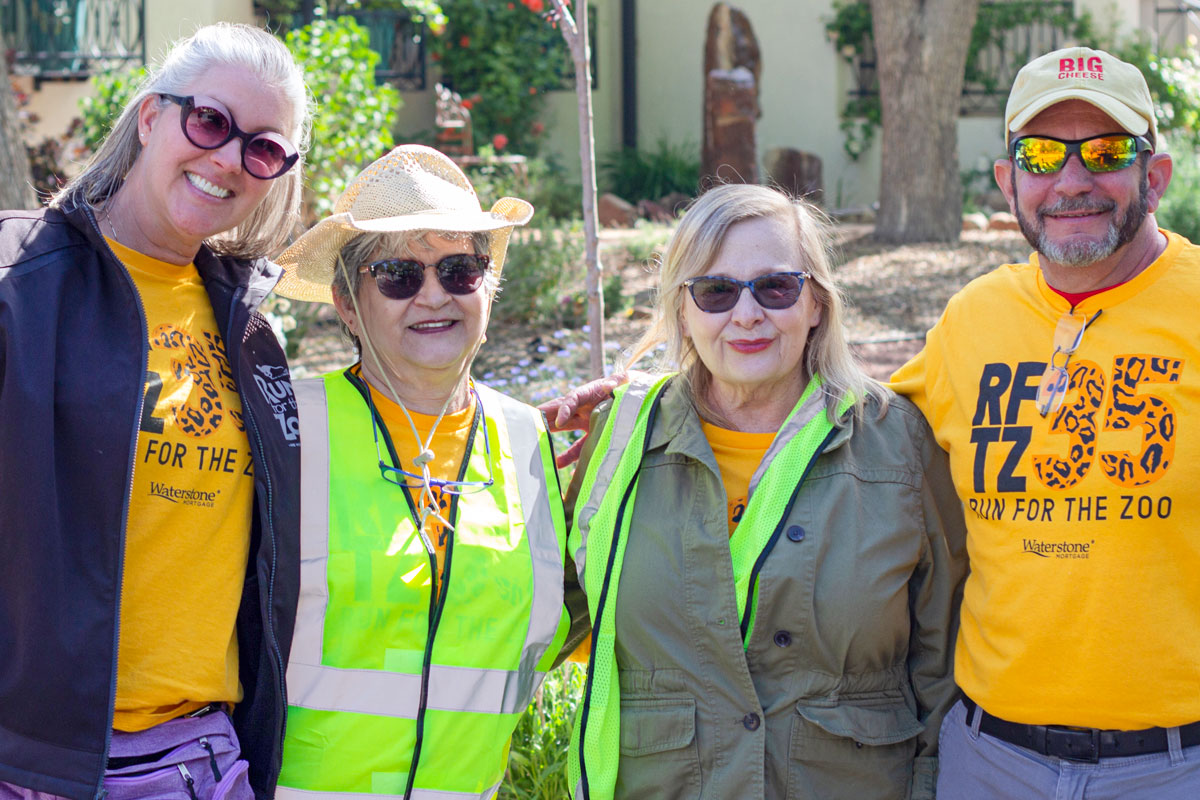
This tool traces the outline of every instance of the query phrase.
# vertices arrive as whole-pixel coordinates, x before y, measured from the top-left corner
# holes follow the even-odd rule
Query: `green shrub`
[[[535,323],[548,326],[564,325],[564,311],[570,292],[583,288],[584,256],[581,224],[559,225],[540,215],[526,228],[515,230],[504,267],[502,289],[493,310],[493,322]]]
[[[546,93],[561,86],[563,75],[573,75],[573,66],[562,34],[541,17],[549,4],[541,0],[443,0],[440,4],[448,20],[445,30],[431,40],[431,58],[439,63],[444,83],[471,103],[472,127],[476,147],[495,142],[498,150],[535,156],[546,129],[540,119]]]
[[[387,83],[375,85],[375,66],[380,56],[370,48],[367,31],[349,16],[334,19],[319,19],[304,27],[289,32],[286,37],[287,47],[304,70],[306,82],[316,99],[317,105],[313,120],[311,144],[306,160],[305,222],[309,224],[328,214],[349,181],[366,165],[388,152],[393,146],[392,129],[401,100],[395,87]]]
[[[600,161],[599,167],[605,192],[611,192],[632,203],[644,199],[657,200],[671,192],[680,192],[693,197],[698,191],[700,164],[698,149],[693,143],[672,144],[664,138],[659,140],[654,149],[645,151],[632,148],[625,148],[614,151]]]
[[[1159,135],[1166,134],[1176,144],[1193,149],[1200,147],[1200,54],[1191,48],[1185,47],[1163,52],[1156,52],[1152,44],[1142,35],[1109,47],[1115,55],[1139,68],[1146,79],[1154,102]]]
[[[514,733],[507,775],[498,795],[501,800],[562,800],[571,796],[567,768],[571,728],[584,689],[586,670],[580,665],[569,663],[548,675],[529,710],[522,716]]]
[[[109,133],[117,118],[136,93],[138,87],[147,74],[145,66],[109,72],[100,72],[92,77],[93,95],[82,98],[79,102],[81,125],[79,132],[82,145],[89,153],[94,152]]]
[[[534,206],[539,219],[571,220],[581,217],[581,185],[569,179],[565,169],[556,161],[541,157],[528,158],[523,176],[513,170],[511,166],[499,161],[491,162],[486,159],[496,154],[491,145],[480,149],[479,155],[485,159],[482,164],[470,166],[465,169],[485,209],[502,196],[515,196],[529,201]]]
[[[563,224],[535,216],[534,224],[514,232],[503,270],[502,290],[492,311],[493,323],[515,323],[535,325],[542,328],[581,328],[587,321],[586,274],[582,225],[579,221]],[[623,286],[619,272],[613,271],[606,274],[602,290],[605,302],[605,315],[610,316],[622,310],[629,302],[622,294]]]
[[[1200,242],[1200,152],[1189,147],[1180,147],[1178,152],[1172,152],[1174,167],[1170,184],[1155,214],[1159,227],[1179,233],[1193,242]]]

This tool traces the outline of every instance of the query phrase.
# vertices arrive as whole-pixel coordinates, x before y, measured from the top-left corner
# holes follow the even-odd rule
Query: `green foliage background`
[[[286,45],[304,70],[306,81],[316,100],[310,149],[306,159],[307,178],[305,200],[306,224],[328,213],[349,181],[366,165],[388,152],[394,144],[392,133],[396,112],[401,103],[399,92],[390,84],[376,84],[374,74],[379,55],[369,47],[368,33],[352,17],[345,16],[334,19],[319,19],[286,35]]]
[[[444,83],[472,103],[471,113],[476,147],[491,143],[497,134],[503,134],[508,140],[506,151],[530,155],[538,153],[544,130],[538,123],[543,109],[546,92],[559,87],[563,75],[573,75],[573,66],[562,34],[518,0],[444,0],[441,4],[448,21],[444,30],[431,40],[432,57],[441,69]]]

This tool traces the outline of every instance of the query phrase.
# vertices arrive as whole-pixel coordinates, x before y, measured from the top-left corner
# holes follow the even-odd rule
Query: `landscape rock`
[[[676,218],[680,216],[693,198],[686,194],[679,192],[674,192],[663,196],[658,200],[658,204],[666,209]]]
[[[962,225],[962,231],[983,231],[988,229],[989,220],[985,214],[976,212],[964,215]]]
[[[764,158],[764,169],[772,183],[795,197],[800,197],[819,205],[823,202],[822,160],[814,154],[786,147],[768,149]]]
[[[1020,230],[1020,226],[1016,217],[1012,214],[1005,211],[993,213],[988,220],[987,230],[992,231],[1016,231]]]
[[[714,70],[730,70],[736,67],[744,67],[752,73],[756,86],[760,84],[762,66],[760,49],[748,17],[741,10],[723,2],[714,4],[709,16],[705,44],[704,77]]]
[[[757,84],[751,71],[743,66],[729,70],[714,70],[708,73],[705,90],[704,145],[701,168],[701,185],[706,186],[714,181],[726,183],[757,183],[757,156],[755,142],[755,120],[758,114]]]
[[[703,137],[701,160],[701,186],[711,185],[714,181],[756,183],[758,179],[755,143],[755,122],[761,114],[758,93],[762,69],[761,52],[748,18],[741,10],[722,2],[714,5],[709,15],[705,46],[703,71],[704,101],[702,113]]]
[[[606,193],[599,196],[597,211],[599,224],[604,227],[631,227],[639,217],[637,208],[625,200],[612,193]]]
[[[644,199],[638,202],[637,207],[637,211],[640,217],[658,223],[670,223],[674,222],[675,218],[674,214],[665,207],[660,204],[650,200]]]

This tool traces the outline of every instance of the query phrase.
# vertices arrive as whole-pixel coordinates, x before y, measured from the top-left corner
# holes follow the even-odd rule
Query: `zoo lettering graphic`
[[[1097,465],[1108,482],[1125,490],[1146,487],[1163,478],[1173,463],[1177,437],[1175,409],[1169,400],[1169,385],[1180,383],[1183,360],[1155,354],[1131,353],[1115,355],[1110,370],[1084,358],[1073,362],[1068,370],[1074,398],[1046,420],[1034,416],[1034,424],[1048,424],[1048,433],[1064,436],[1065,445],[1060,452],[1030,452],[1034,425],[1019,424],[1023,403],[1034,401],[1045,362],[989,363],[982,368],[971,432],[973,492],[988,496],[969,499],[968,506],[976,515],[990,520],[1065,521],[1164,519],[1171,515],[1171,497],[1140,494],[1104,494],[1038,497],[1004,496],[1026,492],[1030,478],[1055,493],[1076,488]],[[1098,449],[1098,441],[1104,432],[1140,432],[1140,450]],[[989,475],[989,460],[995,473]]]
[[[200,340],[168,323],[154,327],[149,338],[150,348],[170,352],[169,377],[192,386],[185,400],[170,406],[168,412],[175,428],[192,442],[159,438],[164,432],[166,419],[154,415],[164,386],[164,376],[152,370],[146,373],[145,393],[140,431],[146,434],[141,462],[170,468],[253,475],[253,463],[248,454],[236,448],[210,446],[198,443],[216,432],[228,418],[240,433],[245,431],[244,421],[237,410],[225,408],[219,389],[236,393],[237,388],[219,336],[209,331],[202,331]],[[181,499],[177,489],[155,483],[150,494],[174,502]],[[211,506],[213,502],[195,502],[198,498],[188,497],[187,504]]]

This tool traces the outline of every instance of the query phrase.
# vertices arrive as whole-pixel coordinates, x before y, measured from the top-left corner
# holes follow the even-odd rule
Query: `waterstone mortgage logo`
[[[1104,80],[1102,59],[1096,56],[1088,58],[1060,58],[1058,80],[1073,79]]]
[[[1024,553],[1046,558],[1073,559],[1087,559],[1090,555],[1090,549],[1095,541],[1085,542],[1049,541],[1031,538],[1022,538],[1022,549]]]
[[[150,488],[150,495],[185,505],[210,508],[214,506],[220,490],[211,492],[193,489],[181,489],[162,482],[151,481]]]

